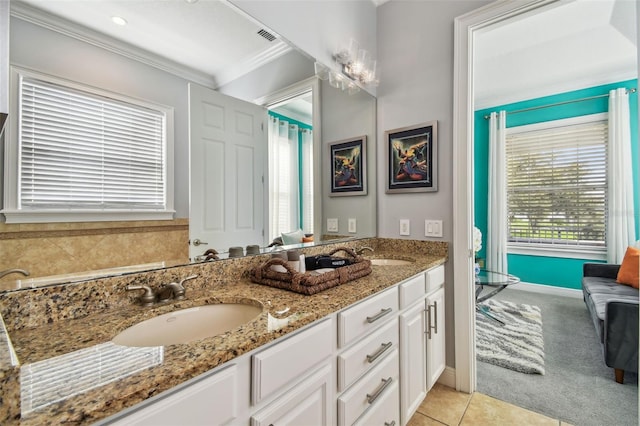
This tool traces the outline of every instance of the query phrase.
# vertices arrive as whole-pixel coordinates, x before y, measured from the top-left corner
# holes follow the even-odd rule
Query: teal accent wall
[[[302,136],[300,132],[298,135],[298,155],[299,175],[299,179],[298,185],[299,191],[298,198],[300,201],[298,223],[299,228],[304,228],[303,217],[303,211],[304,199],[302,191],[303,185],[303,173]],[[269,110],[268,113],[271,116],[298,126],[301,129],[305,129],[312,130],[312,126],[307,124],[278,113]]]
[[[628,89],[637,88],[638,80],[634,79],[520,102],[498,106],[476,111],[474,118],[474,205],[475,210],[474,223],[483,233],[483,247],[478,256],[485,259],[488,197],[488,121],[483,117],[494,111],[504,110],[508,112],[528,108],[564,102],[606,94],[613,89],[624,87]],[[592,260],[565,258],[508,254],[509,273],[519,277],[523,282],[540,284],[573,289],[581,289],[582,265],[586,262],[596,262]],[[585,115],[608,112],[608,96],[596,99],[560,105],[517,114],[507,114],[506,128]],[[632,146],[634,193],[636,239],[640,239],[640,170],[638,132],[638,93],[630,93],[631,140]]]

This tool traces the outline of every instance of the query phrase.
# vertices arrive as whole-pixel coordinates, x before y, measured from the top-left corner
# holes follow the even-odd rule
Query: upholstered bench
[[[583,267],[582,289],[585,302],[595,327],[598,336],[603,347],[604,359],[606,365],[614,369],[616,382],[623,383],[624,371],[638,372],[639,322],[639,290],[631,286],[617,283],[616,279],[620,265],[607,264],[585,263]]]

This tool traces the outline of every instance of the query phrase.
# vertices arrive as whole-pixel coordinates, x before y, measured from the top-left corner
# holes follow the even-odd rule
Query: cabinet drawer
[[[439,266],[434,268],[426,272],[426,279],[427,293],[429,293],[441,286],[444,285],[445,279],[445,269],[443,264]]]
[[[402,310],[418,300],[426,294],[425,278],[425,274],[422,273],[409,279],[399,285],[400,309]]]
[[[359,337],[366,333],[370,332],[383,324],[388,319],[394,316],[398,309],[398,298],[397,287],[395,286],[338,314],[338,344],[341,348],[353,342]]]
[[[370,426],[374,425],[381,426],[400,426],[399,395],[399,385],[395,382],[389,389],[388,394],[381,397],[379,402],[378,402],[363,414],[354,424],[354,426]]]
[[[332,370],[330,365],[326,365],[289,391],[271,403],[265,408],[251,417],[251,426],[284,425],[323,425],[327,426],[331,425],[333,417],[333,404],[331,400],[336,396],[331,392],[332,382]]]
[[[358,381],[338,398],[338,426],[344,426],[353,424],[365,411],[371,407],[375,407],[390,392],[392,385],[398,381],[398,350],[394,349],[393,353],[388,356],[377,366]]]
[[[328,319],[279,343],[252,356],[252,403],[256,404],[282,388],[291,381],[303,375],[313,367],[332,354],[335,336],[333,332],[334,322]]]
[[[386,356],[394,350],[398,345],[398,328],[397,321],[394,320],[389,322],[379,330],[374,331],[372,335],[366,338],[338,356],[338,390],[343,391],[368,370],[383,361]]]

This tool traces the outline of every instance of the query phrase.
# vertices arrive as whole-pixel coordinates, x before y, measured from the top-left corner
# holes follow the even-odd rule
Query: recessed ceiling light
[[[198,2],[198,0],[185,0],[186,2],[192,4]]]
[[[128,23],[127,22],[124,18],[117,16],[112,16],[111,19],[114,23],[121,26],[124,26]]]

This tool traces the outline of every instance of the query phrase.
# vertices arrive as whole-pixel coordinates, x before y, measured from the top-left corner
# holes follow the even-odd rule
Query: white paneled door
[[[233,246],[245,246],[249,244],[264,246],[264,211],[265,207],[264,182],[267,155],[266,108],[233,98],[190,82],[189,87],[190,152],[190,215],[189,220],[190,256],[193,261],[211,247],[221,254]]]

